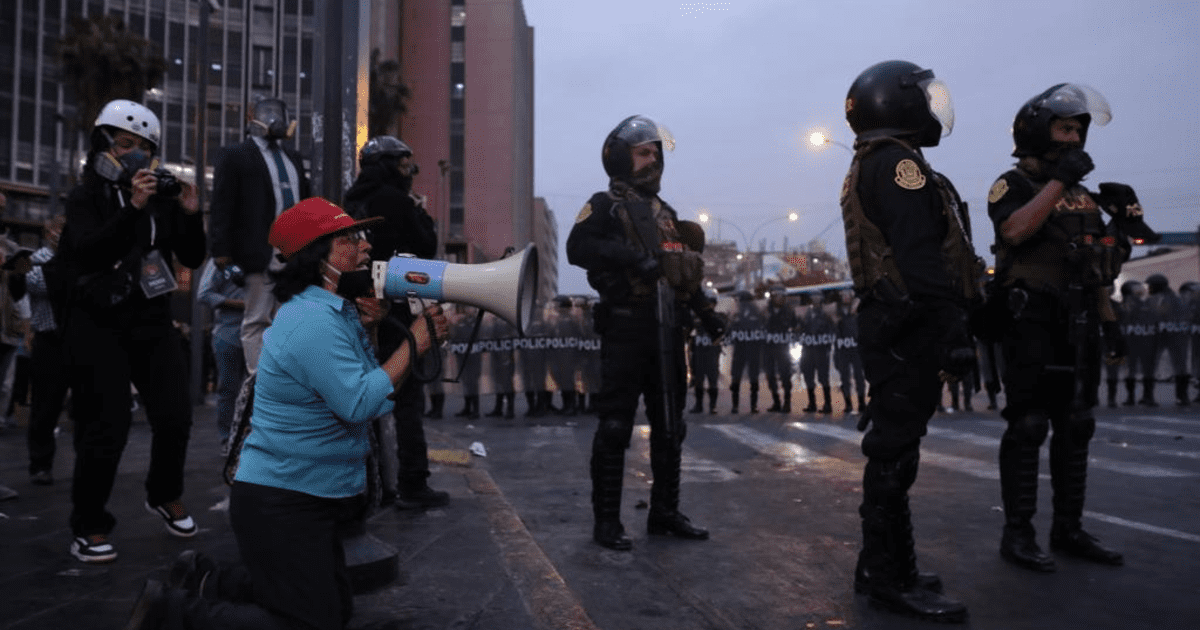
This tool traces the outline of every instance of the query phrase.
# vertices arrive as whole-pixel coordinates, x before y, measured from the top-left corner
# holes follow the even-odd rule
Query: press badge
[[[143,257],[141,263],[141,274],[140,285],[147,298],[153,298],[175,290],[178,286],[173,274],[163,258],[160,251],[155,249]]]

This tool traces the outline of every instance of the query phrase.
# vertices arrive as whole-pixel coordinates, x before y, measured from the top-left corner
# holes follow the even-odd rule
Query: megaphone
[[[371,266],[376,298],[398,300],[416,297],[438,302],[451,302],[468,304],[494,313],[515,327],[522,337],[532,321],[538,281],[537,251],[535,245],[530,244],[517,255],[486,263],[472,264],[459,264],[417,258],[410,255],[398,255],[386,261],[375,261]]]

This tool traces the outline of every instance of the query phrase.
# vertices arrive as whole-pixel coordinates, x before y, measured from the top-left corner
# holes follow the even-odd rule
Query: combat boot
[[[1190,379],[1189,375],[1175,375],[1176,405],[1185,407],[1190,405],[1188,393]]]
[[[767,408],[766,412],[778,412],[782,410],[780,398],[778,393],[773,387],[770,392],[773,402],[771,406]]]
[[[575,391],[562,391],[563,407],[561,413],[565,416],[574,416],[578,414],[577,395]]]
[[[750,408],[750,413],[758,413],[758,407],[757,409],[759,390],[757,387],[752,386],[750,390],[749,396]]]
[[[1088,456],[1088,445],[1086,441],[1059,436],[1071,433],[1055,431],[1051,439],[1051,482],[1054,493],[1053,501],[1054,515],[1050,538],[1050,547],[1052,551],[1099,563],[1117,566],[1123,565],[1123,556],[1119,552],[1105,547],[1099,543],[1098,539],[1080,528],[1085,499]]]
[[[525,416],[528,417],[538,417],[542,415],[542,413],[539,406],[536,392],[525,392],[525,396],[527,403],[527,410]]]
[[[832,414],[831,393],[831,389],[829,385],[824,385],[822,389],[824,403],[819,412],[823,414]]]
[[[689,412],[694,413],[702,413],[703,409],[703,399],[704,391],[702,386],[695,386],[695,403]]]
[[[852,401],[850,388],[844,385],[841,389],[845,403],[844,413],[849,414],[854,413],[853,401]]]
[[[515,393],[510,393],[503,394],[506,406],[503,418],[508,419],[513,419],[515,416]]]
[[[1054,560],[1037,546],[1035,530],[1031,522],[1036,512],[1040,445],[1018,440],[1020,432],[1010,427],[1002,437],[999,458],[1002,502],[1004,508],[1005,520],[999,552],[1004,559],[1020,567],[1041,572],[1052,572],[1057,569]]]
[[[792,391],[790,387],[785,387],[783,390],[783,402],[782,406],[781,411],[786,414],[790,414],[792,410],[791,397],[792,399]]]
[[[730,387],[731,395],[731,414],[739,414],[739,401],[740,393],[739,389],[735,387]]]
[[[708,389],[709,402],[708,407],[710,414],[716,414],[716,404],[718,393],[718,389],[715,387],[713,387]]]
[[[681,445],[661,445],[657,448],[651,445],[651,465],[653,480],[651,491],[651,503],[647,523],[647,533],[651,535],[667,535],[692,540],[707,540],[710,534],[707,530],[693,525],[688,517],[678,511],[680,479]]]
[[[1133,406],[1138,403],[1135,402],[1136,378],[1132,377],[1127,377],[1124,382],[1126,387],[1127,397],[1123,404],[1125,406]]]
[[[493,410],[484,415],[487,417],[501,417],[503,414],[503,394],[495,394],[495,402]]]
[[[1143,398],[1139,401],[1142,405],[1150,407],[1157,407],[1158,405],[1155,399],[1155,391],[1156,379],[1152,376],[1143,378]]]
[[[817,410],[816,395],[814,389],[807,389],[808,397],[808,405],[802,410],[806,413],[815,413]]]
[[[593,488],[592,499],[594,518],[593,538],[596,543],[606,548],[619,551],[629,551],[632,547],[632,541],[626,534],[620,519],[621,496],[624,472],[624,451],[605,449],[594,443],[590,465]]]

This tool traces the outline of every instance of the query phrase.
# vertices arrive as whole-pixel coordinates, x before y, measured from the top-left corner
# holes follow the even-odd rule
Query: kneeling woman
[[[329,630],[344,629],[352,614],[352,598],[338,526],[359,516],[365,506],[366,468],[371,420],[391,412],[390,394],[408,375],[415,359],[448,336],[448,326],[439,306],[430,306],[411,328],[411,336],[380,366],[367,333],[385,316],[388,302],[360,297],[351,280],[370,268],[369,245],[362,230],[378,218],[354,222],[341,208],[321,198],[309,198],[280,214],[272,225],[268,239],[286,265],[273,275],[273,292],[281,304],[271,326],[266,330],[256,379],[251,429],[243,444],[230,498],[230,520],[248,578],[239,588],[212,587],[227,580],[225,572],[197,554],[181,556],[172,572],[172,587],[186,589],[189,593],[149,583],[127,628],[156,627],[177,614],[208,628],[299,628]]]

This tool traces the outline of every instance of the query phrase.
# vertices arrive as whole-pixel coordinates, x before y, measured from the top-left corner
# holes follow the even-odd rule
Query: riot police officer
[[[865,411],[866,388],[861,357],[859,353],[857,341],[858,335],[858,317],[853,303],[854,299],[852,291],[843,291],[837,304],[836,337],[833,354],[833,361],[839,375],[840,387],[845,403],[845,414],[855,413],[852,397],[852,391],[857,394],[859,412]]]
[[[1177,406],[1189,406],[1188,388],[1190,377],[1188,373],[1188,347],[1190,328],[1189,314],[1180,298],[1170,287],[1166,276],[1156,272],[1145,279],[1149,294],[1147,304],[1157,323],[1156,350],[1152,364],[1157,365],[1163,352],[1166,352],[1170,360],[1175,388]]]
[[[830,385],[830,354],[836,332],[834,322],[823,307],[824,299],[821,293],[813,293],[810,297],[811,303],[801,319],[801,339],[803,346],[800,362],[800,368],[807,392],[808,404],[804,409],[805,413],[819,412],[825,414],[832,414],[832,399]],[[822,387],[823,404],[819,409],[817,405],[816,389],[817,383]]]
[[[721,341],[711,337],[702,328],[694,327],[689,341],[690,361],[696,403],[690,412],[700,414],[703,410],[703,400],[707,393],[709,413],[714,415],[718,389],[720,355],[722,350]],[[716,307],[717,297],[714,291],[706,294],[710,304]]]
[[[921,148],[935,146],[952,128],[953,112],[947,87],[928,70],[906,61],[885,61],[868,68],[853,81],[846,99],[846,118],[856,134],[855,155],[843,187],[842,204],[849,259],[856,293],[860,296],[858,342],[871,395],[860,426],[869,427],[861,445],[867,459],[863,479],[862,523],[863,543],[855,573],[855,589],[868,595],[872,604],[900,613],[946,622],[964,621],[966,606],[943,595],[940,577],[917,570],[908,492],[918,473],[920,440],[939,401],[942,384],[939,372],[962,375],[974,353],[968,330],[966,304],[976,297],[980,265],[971,243],[966,209],[949,181],[930,167]]]
[[[1005,518],[1000,553],[1005,559],[1021,567],[1043,572],[1055,571],[1055,560],[1038,546],[1032,521],[1037,503],[1039,451],[1050,430],[1050,469],[1054,511],[1049,544],[1053,551],[1106,564],[1122,565],[1122,554],[1105,547],[1080,527],[1085,495],[1089,442],[1095,430],[1093,411],[1100,375],[1102,326],[1111,340],[1121,336],[1104,287],[1110,286],[1129,250],[1125,240],[1111,234],[1101,211],[1122,212],[1129,201],[1095,197],[1079,183],[1094,167],[1084,148],[1090,124],[1106,125],[1112,117],[1105,97],[1085,85],[1057,84],[1024,103],[1012,124],[1017,166],[999,177],[990,189],[987,209],[996,229],[996,282],[1005,293],[1011,319],[1003,338],[1007,403],[1002,415],[1008,423],[998,451]]]
[[[792,335],[797,323],[795,312],[788,302],[785,288],[781,284],[770,287],[766,317],[767,337],[763,345],[763,366],[773,403],[766,411],[791,413],[792,370],[790,350]]]
[[[681,413],[686,394],[683,328],[670,311],[689,308],[714,339],[723,332],[723,324],[699,288],[703,267],[699,253],[684,245],[676,212],[658,196],[663,168],[663,148],[673,149],[673,138],[653,120],[636,114],[623,120],[606,136],[601,158],[610,182],[607,190],[594,194],[581,210],[565,244],[569,262],[586,270],[589,284],[599,293],[601,299],[596,312],[596,328],[602,337],[602,385],[596,408],[599,419],[592,446],[591,469],[595,542],[610,549],[627,550],[633,546],[620,520],[625,450],[629,447],[639,397],[644,397],[650,428],[650,455],[653,478],[647,533],[700,540],[709,538],[707,530],[694,525],[678,510],[681,452],[686,429]]]
[[[732,347],[730,370],[731,414],[739,414],[739,407],[742,377],[744,373],[748,377],[750,412],[757,413],[758,398],[760,387],[760,378],[761,362],[765,336],[765,320],[751,293],[744,291],[738,295],[738,305],[736,315],[731,328],[730,340]]]
[[[1146,302],[1147,291],[1145,285],[1139,281],[1132,280],[1122,283],[1120,290],[1122,295],[1121,310],[1119,318],[1128,349],[1125,382],[1127,397],[1123,404],[1127,406],[1133,406],[1140,403],[1149,406],[1156,406],[1153,396],[1156,366],[1154,360],[1157,354],[1156,347],[1157,324]],[[1139,402],[1136,398],[1136,388],[1140,375],[1144,386],[1143,397]]]

